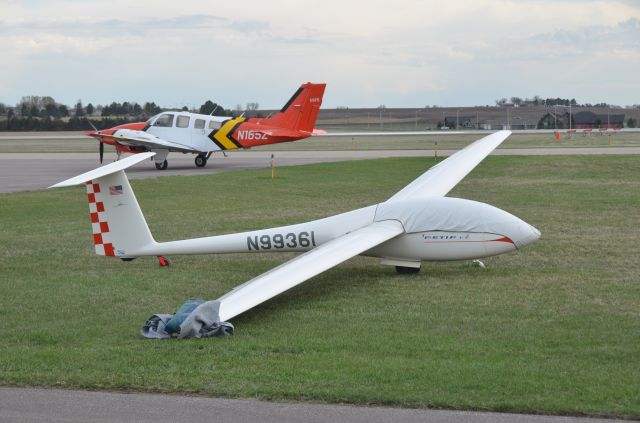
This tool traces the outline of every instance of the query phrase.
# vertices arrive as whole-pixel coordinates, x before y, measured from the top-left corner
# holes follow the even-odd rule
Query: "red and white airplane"
[[[100,162],[103,162],[104,144],[114,145],[118,153],[131,153],[154,152],[153,160],[157,169],[162,170],[168,167],[167,157],[170,152],[176,152],[197,154],[194,165],[204,167],[212,153],[231,149],[246,148],[270,144],[295,141],[310,137],[313,132],[322,100],[326,84],[304,83],[293,95],[279,112],[269,118],[254,118],[213,116],[180,111],[167,111],[152,117],[147,121],[121,125],[109,129],[90,131],[86,134],[100,141]]]

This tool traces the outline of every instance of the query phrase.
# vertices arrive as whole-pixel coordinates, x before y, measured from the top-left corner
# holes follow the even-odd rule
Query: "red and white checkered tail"
[[[150,156],[154,153],[142,153],[91,171],[53,186],[57,187],[74,185],[85,182],[86,186],[89,204],[90,218],[96,254],[106,256],[114,256],[124,258],[130,258],[144,255],[144,250],[155,244],[134,193],[125,174],[124,169]]]

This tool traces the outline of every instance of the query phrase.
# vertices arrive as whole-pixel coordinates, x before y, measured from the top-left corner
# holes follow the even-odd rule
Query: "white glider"
[[[124,171],[128,167],[150,157],[155,153],[143,153],[115,162],[52,186],[63,187],[86,183],[88,193],[95,248],[98,255],[113,256],[128,260],[141,256],[253,252],[304,252],[299,256],[237,287],[215,301],[206,303],[208,314],[203,318],[200,312],[200,325],[218,325],[295,286],[357,255],[379,257],[383,264],[394,265],[400,273],[418,272],[422,261],[433,261],[475,259],[510,252],[535,242],[541,235],[537,229],[513,215],[490,205],[470,200],[444,197],[450,190],[510,135],[511,131],[501,131],[482,138],[436,165],[384,202],[322,219],[293,225],[240,233],[158,243],[153,239]]]

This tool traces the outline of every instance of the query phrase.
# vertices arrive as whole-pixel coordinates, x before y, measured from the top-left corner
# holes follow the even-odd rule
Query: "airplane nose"
[[[519,228],[519,233],[517,239],[513,241],[518,249],[525,247],[533,243],[539,239],[541,235],[541,233],[538,229],[531,225],[523,221],[522,221]]]

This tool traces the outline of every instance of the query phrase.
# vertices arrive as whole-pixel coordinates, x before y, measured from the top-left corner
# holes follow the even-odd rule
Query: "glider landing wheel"
[[[168,164],[167,160],[165,160],[161,163],[155,163],[155,166],[157,170],[163,170],[167,169],[168,165]]]
[[[416,274],[420,271],[420,267],[411,267],[399,266],[395,266],[396,270],[398,274]]]
[[[198,167],[205,167],[207,163],[207,159],[206,156],[201,155],[197,155],[195,159],[195,165]]]

